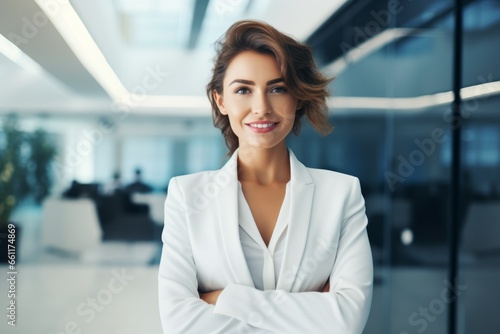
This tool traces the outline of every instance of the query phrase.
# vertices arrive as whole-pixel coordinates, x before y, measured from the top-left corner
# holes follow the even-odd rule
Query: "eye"
[[[246,94],[250,93],[250,90],[246,87],[242,87],[238,88],[235,92],[237,94]]]
[[[271,89],[271,93],[284,93],[288,92],[287,88],[286,88],[282,86],[278,86],[276,87],[275,87]]]

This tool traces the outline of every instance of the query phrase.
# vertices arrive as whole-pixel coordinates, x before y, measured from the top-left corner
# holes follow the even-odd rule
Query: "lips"
[[[246,124],[252,127],[259,128],[264,128],[273,126],[277,124],[279,122],[255,122],[251,123],[248,123]]]
[[[265,121],[255,121],[257,122],[246,123],[247,126],[253,131],[259,133],[264,133],[272,131],[275,129],[279,122]]]

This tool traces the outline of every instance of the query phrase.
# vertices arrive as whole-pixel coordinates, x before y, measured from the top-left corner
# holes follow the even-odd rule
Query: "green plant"
[[[52,184],[52,175],[50,172],[50,164],[55,157],[57,152],[48,135],[44,130],[38,129],[28,137],[28,141],[30,148],[29,167],[31,179],[31,191],[37,203],[41,203],[44,198],[48,195]]]
[[[33,195],[36,201],[40,203],[43,198],[48,194],[52,183],[49,167],[56,154],[55,147],[52,145],[46,132],[42,130],[38,130],[33,133],[25,133],[19,130],[19,124],[17,116],[13,114],[3,117],[2,127],[0,131],[0,228],[5,227],[8,223],[10,215],[17,204],[28,195]]]

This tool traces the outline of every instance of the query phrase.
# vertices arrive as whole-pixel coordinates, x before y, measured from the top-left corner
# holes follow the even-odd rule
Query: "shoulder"
[[[352,215],[352,212],[356,212],[360,210],[364,207],[364,198],[362,194],[360,183],[358,178],[354,176],[329,170],[310,168],[308,168],[310,174],[314,180],[316,194],[319,202],[328,203],[329,209],[338,205],[342,212],[346,215]]]
[[[307,183],[313,182],[318,188],[332,187],[334,185],[336,190],[343,187],[352,187],[353,183],[359,182],[357,177],[327,169],[315,168],[306,166],[293,152],[291,149],[289,149],[292,168],[292,174],[295,173],[297,178]]]
[[[316,185],[328,187],[332,186],[346,188],[351,188],[354,186],[359,186],[359,180],[357,177],[347,174],[329,170],[324,169],[314,168],[307,167],[307,171],[308,170]]]
[[[208,171],[203,171],[195,173],[175,176],[171,178],[169,182],[169,186],[174,183],[180,188],[182,189],[191,187],[198,186],[208,183],[215,180],[217,175],[221,170],[210,170]]]
[[[218,169],[176,176],[172,177],[169,182],[166,201],[170,203],[175,203],[175,206],[186,209],[191,213],[198,213],[206,209],[211,211],[212,205],[208,204],[221,194],[225,193],[230,189],[237,189],[227,186],[234,183],[236,178],[231,175],[231,172],[223,169]],[[231,193],[228,197],[232,197]],[[227,194],[225,199],[228,199]]]
[[[318,198],[329,198],[327,199],[335,198],[345,203],[353,201],[357,202],[363,199],[359,178],[348,174],[323,169],[311,168],[307,168],[314,182]]]

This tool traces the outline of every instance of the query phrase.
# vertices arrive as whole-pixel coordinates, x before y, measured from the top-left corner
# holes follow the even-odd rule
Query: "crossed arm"
[[[223,290],[216,290],[214,291],[200,294],[200,299],[204,301],[208,304],[215,305],[217,301],[219,296]],[[327,282],[324,287],[322,291],[323,292],[329,292],[330,288],[330,286],[329,282]]]

